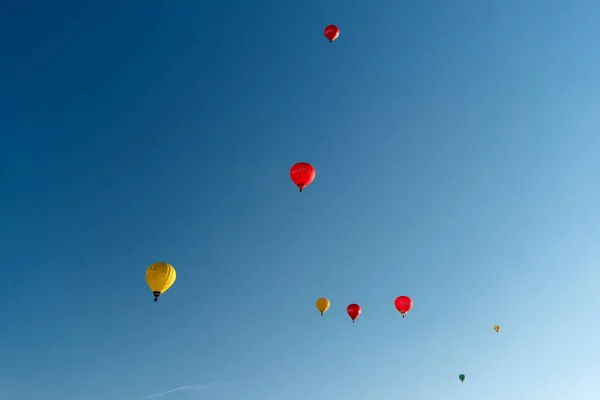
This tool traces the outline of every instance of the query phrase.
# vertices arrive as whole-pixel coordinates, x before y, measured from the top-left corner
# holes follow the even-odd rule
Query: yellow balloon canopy
[[[328,309],[330,306],[330,301],[326,298],[319,298],[318,300],[317,298],[316,305],[317,309],[320,311],[321,315],[325,315],[324,314]]]
[[[146,280],[148,285],[154,296],[154,301],[157,302],[160,295],[167,291],[172,286],[176,279],[176,272],[173,266],[167,263],[159,262],[149,266],[146,272]]]
[[[501,330],[501,326],[500,325],[496,325],[495,324],[494,329],[497,333]]]

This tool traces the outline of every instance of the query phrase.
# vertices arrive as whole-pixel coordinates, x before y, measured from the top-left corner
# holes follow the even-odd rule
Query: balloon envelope
[[[350,304],[347,308],[347,312],[353,322],[359,317],[362,311],[360,306],[357,304]]]
[[[149,266],[146,272],[146,280],[149,287],[155,296],[154,301],[158,301],[158,297],[165,292],[172,286],[176,279],[176,271],[169,263],[159,262]]]
[[[500,325],[496,325],[495,324],[494,329],[497,333],[501,330],[501,326]]]
[[[294,184],[300,189],[300,193],[307,186],[312,183],[316,176],[316,172],[313,166],[305,162],[298,162],[291,167],[290,172],[290,177]]]
[[[462,383],[465,379],[465,375],[464,374],[460,374],[459,377],[459,378],[461,381]]]
[[[403,316],[411,310],[413,303],[411,298],[407,296],[400,296],[395,299],[394,304],[396,308],[401,314]]]
[[[335,25],[328,25],[324,30],[324,34],[327,39],[331,42],[339,37],[340,32],[339,28]]]
[[[316,305],[317,308],[320,312],[322,316],[326,311],[327,311],[330,306],[330,301],[326,298],[319,298],[318,300],[317,298]]]

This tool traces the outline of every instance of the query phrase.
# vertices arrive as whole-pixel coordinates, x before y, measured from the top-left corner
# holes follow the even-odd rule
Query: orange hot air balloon
[[[340,32],[339,28],[335,25],[328,25],[324,30],[324,35],[331,43],[339,37]]]
[[[394,304],[396,308],[401,314],[404,319],[405,314],[409,312],[412,307],[413,303],[411,298],[407,296],[399,296],[399,297],[395,299]]]
[[[305,162],[298,162],[291,167],[290,172],[290,176],[295,185],[298,186],[300,192],[302,192],[304,188],[313,182],[316,176],[316,172],[313,166]]]
[[[319,311],[321,314],[321,316],[323,316],[325,312],[329,309],[330,305],[330,301],[326,298],[320,298],[316,300],[316,306]]]
[[[360,306],[357,304],[350,304],[347,308],[347,312],[354,324],[355,321],[360,315],[362,311]]]

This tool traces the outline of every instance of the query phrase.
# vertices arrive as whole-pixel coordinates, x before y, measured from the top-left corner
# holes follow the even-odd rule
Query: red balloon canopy
[[[293,165],[290,170],[290,175],[291,179],[296,185],[300,190],[300,192],[314,180],[316,175],[316,172],[313,166],[305,162],[300,162]]]
[[[407,312],[409,312],[412,307],[413,303],[411,298],[407,296],[400,296],[395,299],[394,304],[397,310],[401,313],[403,318]]]
[[[328,25],[324,30],[325,37],[331,42],[339,37],[340,32],[339,28],[335,25]]]
[[[357,304],[350,304],[347,308],[347,312],[353,322],[360,316],[361,312],[362,311],[360,306]]]

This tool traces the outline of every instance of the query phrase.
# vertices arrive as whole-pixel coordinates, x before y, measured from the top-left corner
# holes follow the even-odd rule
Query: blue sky
[[[267,400],[594,399],[600,391],[598,328],[600,236],[600,142],[599,1],[407,1],[385,2],[235,1],[123,2],[112,1],[10,2],[0,14],[0,180],[0,236],[3,261],[3,300],[0,304],[0,398],[15,400],[134,400],[186,386],[210,386],[176,391],[155,398],[166,400]],[[143,276],[148,265],[159,260],[173,264],[179,276],[174,286],[155,304]],[[318,172],[314,182],[301,195],[289,179],[289,167],[298,160],[312,163]],[[414,307],[404,320],[394,309],[393,298],[403,294],[413,297]],[[331,22],[342,29],[338,41],[328,43],[322,29]],[[332,299],[331,309],[321,318],[313,303],[321,295]],[[344,310],[356,301],[364,312],[353,325]],[[496,322],[504,327],[499,336],[491,329]]]

